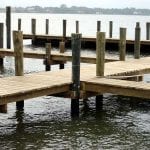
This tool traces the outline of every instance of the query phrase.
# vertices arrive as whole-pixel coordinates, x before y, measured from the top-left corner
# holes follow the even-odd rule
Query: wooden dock
[[[115,79],[110,78],[116,76],[130,76],[139,74],[150,73],[150,57],[144,58],[137,60],[119,61],[115,62],[111,62],[106,64],[105,75],[103,78],[96,77],[96,66],[91,64],[81,67],[81,90],[84,94],[80,96],[82,98],[87,96],[89,92],[93,92],[92,96],[96,95],[99,93],[110,93],[128,96],[132,96],[137,97],[150,99],[150,85],[147,83],[131,81],[127,81]],[[8,103],[32,98],[45,95],[56,95],[62,93],[71,97],[71,87],[70,89],[72,83],[71,78],[71,69],[66,69],[62,70],[48,72],[44,72],[29,74],[22,76],[18,76],[2,78],[0,80],[1,84],[0,89],[0,105],[6,104]]]
[[[70,48],[71,46],[71,38],[70,36],[62,37],[64,36],[48,35],[41,35],[27,34],[23,34],[23,39],[31,39],[34,45],[45,45],[46,42],[51,42],[53,46],[59,47],[58,46],[60,41],[65,41],[65,46]],[[81,47],[84,48],[96,49],[96,38],[94,37],[82,37],[81,42]],[[118,47],[120,39],[114,38],[107,38],[106,41],[106,49],[111,50],[118,50]],[[150,48],[150,40],[142,40],[140,41],[141,47],[141,51],[148,52],[149,52]],[[134,50],[134,46],[135,40],[128,39],[127,38],[126,43],[127,50],[132,51]]]

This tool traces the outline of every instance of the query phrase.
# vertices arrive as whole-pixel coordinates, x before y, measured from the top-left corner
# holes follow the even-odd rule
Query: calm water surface
[[[32,150],[67,149],[87,149],[101,149],[123,150],[121,149],[149,150],[150,144],[150,101],[140,99],[113,95],[105,93],[103,101],[103,107],[101,110],[97,111],[95,107],[95,96],[84,102],[80,100],[80,116],[77,118],[72,118],[70,112],[70,99],[61,98],[57,98],[49,96],[45,96],[26,101],[24,111],[16,111],[15,102],[8,105],[8,114],[0,114],[0,150],[24,150]],[[44,71],[43,60],[25,59],[25,73]],[[32,14],[30,17],[34,16],[38,18],[41,17],[45,19],[47,17],[52,17],[53,20],[60,21],[58,18],[62,19],[65,17],[75,21],[78,17],[82,20],[90,17],[87,15],[81,15],[73,17],[68,15],[51,15],[45,16]],[[14,59],[6,57],[5,62],[5,69],[3,75],[6,76],[14,75]],[[118,17],[125,22],[128,19],[133,16],[114,16],[113,20],[117,19],[119,23]],[[143,17],[137,16],[136,20],[143,20],[146,22],[147,17]],[[96,20],[100,16],[96,15],[89,15]],[[21,17],[14,13],[14,22],[17,22],[15,18]],[[145,75],[145,80],[150,81],[149,75]],[[112,20],[112,16],[106,16],[106,21],[110,19]],[[53,66],[52,70],[57,70],[59,66]],[[29,16],[22,14],[22,17],[27,19]],[[94,52],[84,51],[83,53],[90,54]],[[70,62],[65,66],[70,68]],[[114,51],[113,54],[106,54],[109,55],[114,55]],[[129,53],[128,57],[132,57]],[[132,22],[128,23],[132,25]],[[26,48],[31,49],[27,46]]]

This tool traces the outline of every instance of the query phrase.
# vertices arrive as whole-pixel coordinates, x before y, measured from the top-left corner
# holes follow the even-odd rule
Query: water
[[[148,150],[150,146],[150,102],[146,100],[108,94],[105,94],[103,101],[103,109],[98,111],[95,109],[95,97],[90,98],[87,102],[80,101],[80,116],[77,118],[72,118],[70,112],[70,99],[62,98],[57,98],[49,96],[45,96],[26,101],[24,111],[16,111],[15,103],[8,104],[8,114],[0,114],[0,150],[24,150],[32,150],[67,149],[82,149],[80,150],[89,149],[110,149],[114,150],[131,149],[135,149]],[[61,19],[67,19],[71,26],[68,25],[67,34],[75,30],[72,25],[75,20],[80,20],[81,24],[81,29],[85,35],[94,35],[96,27],[96,20],[101,20],[107,24],[110,19],[114,21],[115,26],[126,25],[132,32],[136,21],[140,21],[144,30],[145,28],[145,24],[148,20],[148,17],[142,16],[111,16],[101,15],[103,16],[95,15],[60,15],[52,14],[48,15],[34,14],[13,14],[13,29],[17,29],[16,25],[18,16],[24,20],[23,29],[25,33],[30,32],[30,21],[29,19],[33,17],[39,19],[38,32],[44,33],[45,18],[51,18],[51,32],[54,34],[61,34]],[[44,71],[44,66],[42,60],[29,59],[25,59],[25,73]],[[13,58],[6,57],[5,62],[5,69],[3,75],[6,76],[14,75],[14,62]],[[145,75],[144,82],[150,81],[149,75]],[[4,14],[0,14],[0,22],[5,20]],[[93,54],[94,53],[87,50],[82,53]],[[53,66],[51,70],[57,70],[59,66]],[[24,44],[30,44],[30,41],[25,41]],[[66,67],[70,67],[70,63],[66,63]],[[29,49],[33,47],[25,46],[24,47]],[[116,29],[114,34],[117,34],[118,29]],[[108,26],[103,25],[103,29]],[[86,24],[87,28],[84,28]],[[109,55],[115,55],[110,53]],[[132,57],[130,54],[128,57]]]

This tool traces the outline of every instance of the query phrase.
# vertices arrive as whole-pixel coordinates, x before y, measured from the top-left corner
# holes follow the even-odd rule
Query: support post
[[[146,40],[150,40],[150,22],[147,22],[146,25]]]
[[[36,30],[36,19],[31,19],[31,32],[33,35],[32,42],[33,46],[35,44],[35,40]]]
[[[11,7],[9,6],[7,7],[6,8],[6,28],[7,38],[6,42],[7,40],[7,48],[10,49],[11,47]]]
[[[15,75],[18,76],[22,76],[24,75],[23,62],[23,36],[22,31],[13,31],[13,39],[14,47],[15,63]],[[18,101],[20,102],[16,102],[16,106],[17,110],[23,110],[24,106],[24,101],[22,100]]]
[[[67,21],[65,20],[63,20],[63,41],[65,41],[66,35],[66,29]]]
[[[98,77],[102,77],[104,76],[104,72],[105,58],[105,42],[106,44],[105,39],[105,33],[103,32],[97,32],[96,45],[96,76]],[[99,95],[97,96],[96,97],[96,110],[98,110],[102,108],[103,99],[103,95]]]
[[[140,24],[138,21],[136,24],[135,33],[135,37],[134,50],[134,57],[135,59],[139,59],[140,57],[140,40],[141,36],[140,38],[141,34],[141,31]]]
[[[21,31],[21,19],[19,17],[18,22],[18,31]]]
[[[0,48],[3,48],[4,34],[4,24],[2,23],[0,23]],[[3,104],[5,105],[0,105],[0,113],[7,113],[7,104]],[[4,66],[3,67],[4,63],[3,65],[4,61],[3,63],[3,59],[4,58],[0,57],[0,70],[3,70]]]
[[[58,52],[63,53],[65,52],[65,42],[60,42],[59,45],[59,49],[60,51]],[[59,66],[60,69],[64,69],[64,63],[61,63]]]
[[[71,112],[72,116],[78,116],[79,114],[79,106],[80,90],[80,56],[81,40],[81,34],[72,34],[71,40],[72,44],[71,43],[72,47],[72,90],[71,107]]]
[[[46,68],[45,69],[46,71],[50,71],[51,69],[50,61],[51,59],[51,43],[46,43],[46,53],[45,66]]]
[[[47,36],[49,33],[49,19],[46,19],[46,31],[45,32]]]
[[[97,32],[100,32],[101,30],[101,21],[97,21]]]
[[[109,38],[112,38],[113,30],[113,21],[110,21],[109,24]]]
[[[79,21],[76,21],[76,33],[79,33]]]
[[[126,51],[126,28],[120,28],[120,35],[119,48],[119,52],[120,56],[118,57],[120,57],[120,61],[125,61]]]

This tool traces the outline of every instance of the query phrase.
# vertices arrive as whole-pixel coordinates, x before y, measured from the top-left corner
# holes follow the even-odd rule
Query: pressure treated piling
[[[126,28],[120,28],[120,35],[119,48],[119,53],[120,61],[125,61],[126,49]]]
[[[66,31],[67,21],[65,20],[63,20],[63,42],[65,40],[66,36]]]
[[[81,40],[81,34],[72,34],[71,40],[72,50],[72,89],[71,106],[71,113],[74,117],[74,115],[78,115],[79,113],[79,106],[80,90],[80,56]]]
[[[59,51],[60,53],[64,53],[65,51],[65,42],[59,42]],[[64,63],[61,63],[59,66],[60,69],[64,69]]]
[[[13,31],[13,39],[14,47],[15,63],[15,75],[18,76],[22,76],[24,75],[23,62],[23,36],[22,31]],[[23,101],[16,102],[16,106],[17,110],[23,110],[24,105],[24,101],[22,100]]]
[[[101,21],[97,21],[97,32],[100,32],[101,30]]]
[[[109,38],[112,38],[113,30],[113,21],[109,21]]]
[[[21,31],[21,19],[19,17],[18,22],[18,31]]]
[[[36,33],[36,19],[31,19],[31,33],[33,34],[32,43],[34,46],[35,42],[35,36],[34,36]]]
[[[147,22],[146,25],[146,40],[150,40],[150,22]]]
[[[135,37],[134,50],[134,57],[135,59],[139,59],[140,57],[140,40],[141,36],[140,38],[141,34],[141,30],[139,22],[136,23],[135,33]]]
[[[104,72],[105,56],[105,42],[106,44],[105,39],[105,33],[103,32],[97,32],[96,45],[96,76],[98,77],[102,77],[104,76]],[[97,95],[96,98],[96,110],[100,110],[102,107],[103,95]]]
[[[51,59],[51,43],[46,43],[46,53],[45,66],[46,68],[45,69],[46,71],[50,71],[51,69],[50,61]]]
[[[6,8],[6,28],[7,38],[6,42],[7,40],[7,47],[8,49],[11,48],[11,7],[9,6],[7,7]]]
[[[49,34],[49,19],[46,19],[46,32],[45,30],[46,35]]]
[[[79,21],[76,21],[76,33],[79,33]]]
[[[4,34],[4,24],[2,23],[0,23],[0,48],[3,48]],[[7,104],[3,104],[5,105],[0,105],[0,113],[7,113]],[[3,69],[4,66],[2,65],[4,65],[3,62],[4,64],[3,59],[4,58],[0,58],[0,70],[4,70]]]

